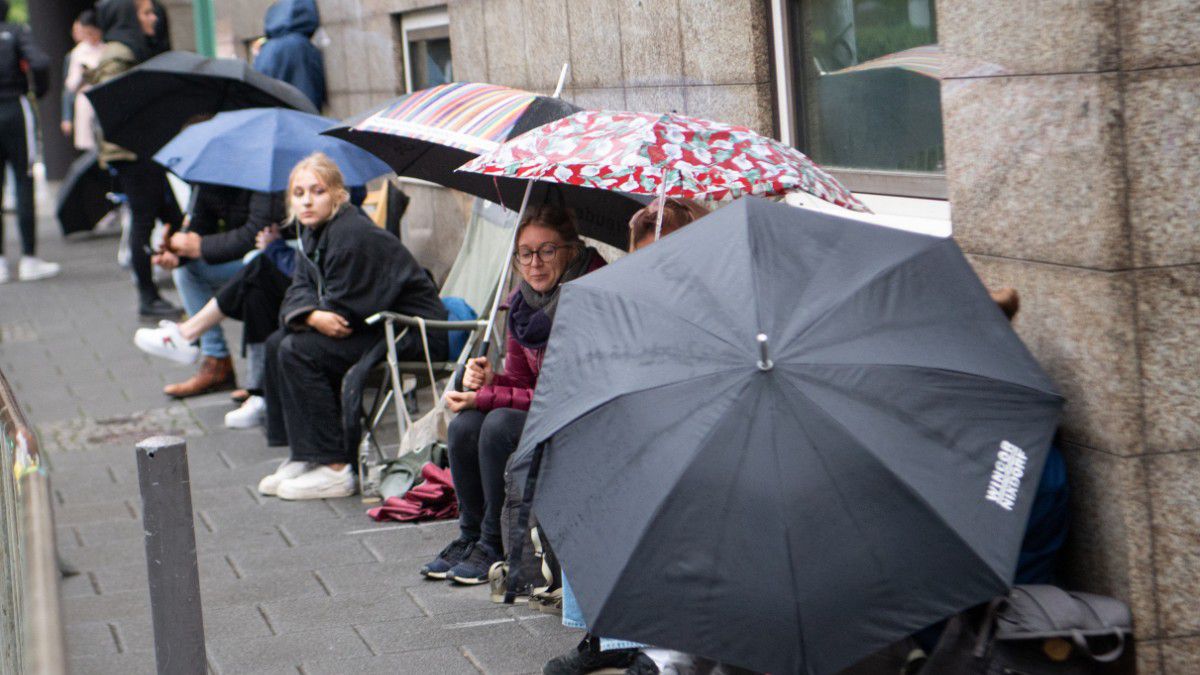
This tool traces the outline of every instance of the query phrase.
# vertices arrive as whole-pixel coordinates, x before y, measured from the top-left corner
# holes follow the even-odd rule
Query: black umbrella
[[[1020,540],[1063,400],[994,304],[953,240],[919,235],[754,199],[744,199],[639,252],[563,287],[553,333],[515,464],[540,475],[532,508],[561,558],[592,633],[672,648],[771,673],[833,673],[901,637],[1005,591],[1012,581]]]
[[[286,107],[313,114],[320,114],[305,95],[291,85],[257,72],[242,60],[206,58],[190,52],[171,51],[152,58],[125,73],[87,91],[107,140],[149,158],[176,135],[188,120],[198,115],[261,107]]]
[[[57,194],[56,214],[65,237],[80,232],[91,231],[99,220],[115,207],[107,196],[112,187],[112,178],[99,168],[95,151],[88,151],[75,160],[70,166]]]
[[[538,96],[517,112],[515,123],[501,115],[494,125],[473,126],[463,121],[464,116],[451,113],[439,116],[428,114],[431,109],[452,111],[463,109],[462,99],[494,95],[493,90],[505,88],[469,83],[453,83],[407,95],[378,108],[351,118],[323,133],[355,144],[382,159],[399,175],[428,181],[498,203],[516,212],[530,181],[507,178],[499,179],[455,170],[479,154],[473,151],[447,143],[406,135],[403,128],[385,132],[371,118],[382,118],[386,121],[420,119],[424,128],[442,128],[459,136],[447,135],[447,139],[460,138],[469,131],[483,133],[499,128],[506,121],[513,125],[499,140],[514,138],[534,128],[581,110],[578,106],[554,97]],[[628,244],[628,223],[633,213],[650,201],[619,193],[536,181],[530,194],[530,205],[553,203],[570,207],[577,214],[582,234],[621,248]],[[473,119],[484,118],[495,113],[496,109],[479,106],[479,114]],[[424,107],[405,105],[414,97],[421,97]]]

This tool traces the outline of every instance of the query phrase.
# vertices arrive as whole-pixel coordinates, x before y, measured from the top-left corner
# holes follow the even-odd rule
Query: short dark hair
[[[96,13],[94,10],[89,8],[82,11],[76,19],[76,22],[85,27],[94,28],[99,28]]]
[[[515,234],[514,240],[519,239],[522,231],[528,226],[534,224],[542,226],[552,230],[561,236],[565,243],[577,243],[581,241],[572,211],[559,206],[547,204],[528,208],[526,213]]]

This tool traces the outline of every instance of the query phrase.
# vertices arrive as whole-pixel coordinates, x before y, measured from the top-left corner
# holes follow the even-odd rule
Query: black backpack
[[[951,619],[936,648],[920,671],[921,675],[1068,675],[1134,673],[1131,631],[1131,615],[1127,606],[1119,600],[1089,593],[1071,592],[1050,585],[1024,585],[1015,587],[1009,595],[998,597],[988,604],[963,613]]]

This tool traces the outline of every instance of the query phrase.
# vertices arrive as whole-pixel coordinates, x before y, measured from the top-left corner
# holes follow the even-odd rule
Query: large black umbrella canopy
[[[1004,591],[1010,585],[1036,484],[1063,404],[1053,385],[1014,333],[954,242],[754,199],[742,199],[641,251],[564,286],[538,387],[513,467],[519,472],[540,455],[542,463],[533,510],[561,558],[592,633],[672,648],[771,673],[834,673],[884,645]],[[767,335],[770,364],[762,361],[757,335]]]
[[[358,128],[375,116],[399,109],[412,97],[428,95],[425,89],[394,100],[380,107],[348,119],[323,133],[355,144],[382,159],[399,175],[431,182],[500,204],[514,211],[520,207],[528,180],[489,177],[455,170],[477,156],[476,152],[446,144],[378,130]],[[628,223],[633,213],[650,201],[621,193],[535,181],[530,197],[530,204],[557,204],[571,208],[578,218],[581,234],[623,249],[628,245]],[[580,111],[580,107],[558,98],[538,96],[518,116],[503,140],[514,138],[534,128]],[[456,83],[442,87],[477,86],[470,83]],[[446,115],[447,125],[455,121],[454,115]],[[437,103],[451,109],[452,103]]]
[[[99,220],[115,206],[106,198],[112,187],[112,179],[98,167],[96,151],[88,151],[76,159],[70,166],[57,194],[56,201],[56,212],[64,237],[80,232],[91,231]]]
[[[285,107],[313,114],[320,114],[305,95],[289,84],[254,71],[248,64],[241,60],[208,58],[190,52],[170,51],[148,60],[129,71],[89,90],[87,94],[95,109],[106,139],[140,155],[151,156],[176,135],[187,121],[198,115],[261,107]]]

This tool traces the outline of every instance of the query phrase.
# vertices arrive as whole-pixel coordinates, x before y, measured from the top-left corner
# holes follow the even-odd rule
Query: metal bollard
[[[157,667],[159,674],[205,673],[207,668],[192,506],[186,447],[183,438],[156,435],[137,444],[137,462],[143,512],[143,521]]]

